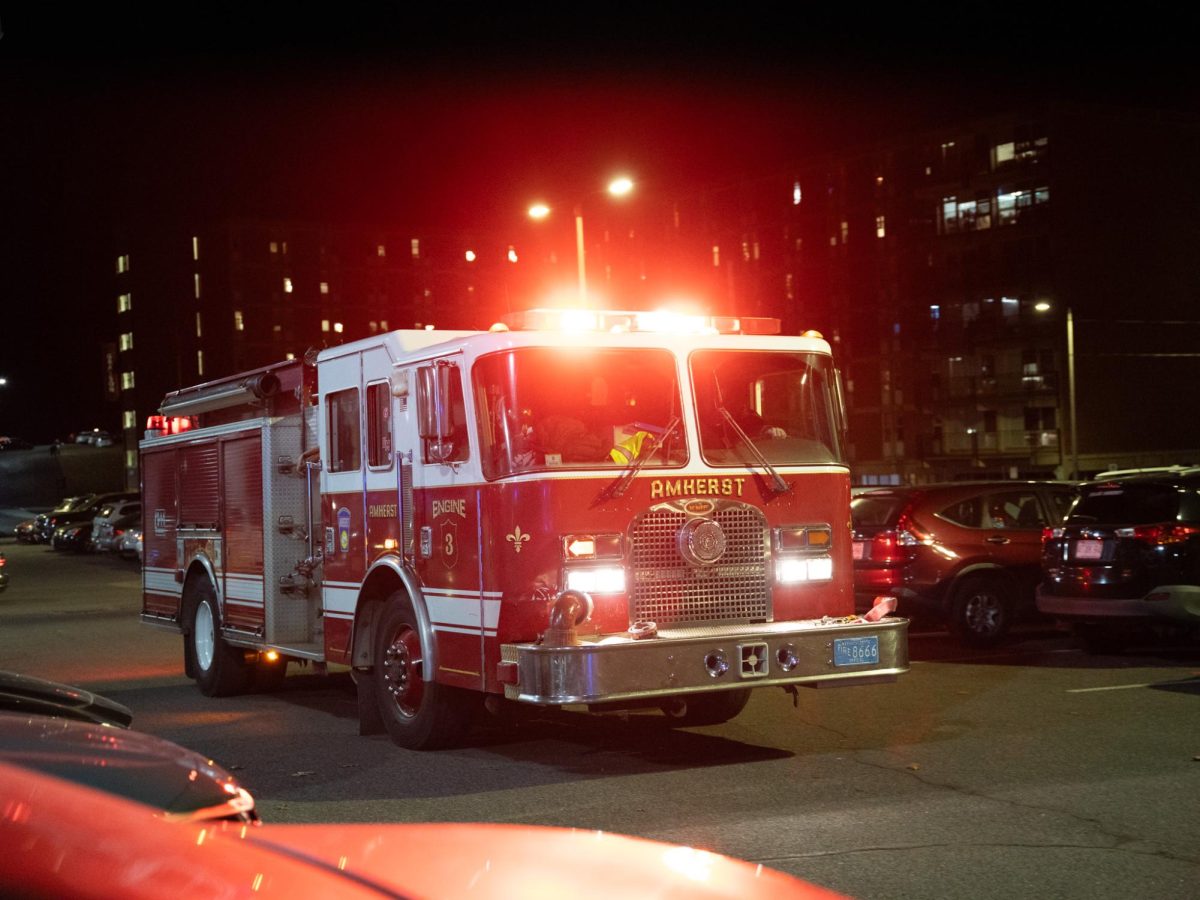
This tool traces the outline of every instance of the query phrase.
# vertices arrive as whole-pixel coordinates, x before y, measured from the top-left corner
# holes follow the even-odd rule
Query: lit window
[[[514,247],[510,246],[507,252],[507,258],[510,263],[516,263],[518,260],[518,256],[516,251]]]
[[[339,334],[343,332],[344,328],[343,323],[339,322],[334,322],[332,327],[334,332]]]
[[[195,315],[196,335],[199,338],[203,337],[202,328],[202,322],[201,313],[198,311]]]
[[[1019,313],[1019,300],[1016,298],[1002,297],[1001,302],[1002,314],[1004,318],[1009,319],[1017,317]]]
[[[283,277],[283,288],[284,292],[289,293],[293,293],[293,285],[292,280],[288,277]]]
[[[884,182],[884,177],[881,175],[877,175],[875,179],[876,186],[882,186]]]
[[[712,265],[715,267],[719,267],[720,263],[720,251],[719,246],[715,245],[712,248]]]
[[[848,238],[848,221],[842,221],[840,224],[840,237],[843,244],[847,242]]]
[[[273,333],[282,333],[282,326],[279,324],[275,324],[273,327]]]
[[[281,243],[281,250],[282,254],[288,254],[288,245],[286,241]]]
[[[234,310],[233,314],[234,320],[234,327],[235,331],[244,331],[244,318],[242,310]]]
[[[270,254],[278,254],[278,243],[273,241],[269,244],[270,248]]]
[[[388,324],[386,320],[380,320],[380,326],[381,330],[386,332],[388,329]]]
[[[377,250],[377,256],[382,258],[386,256],[386,249],[384,245],[380,244],[381,245],[377,245],[376,252]]]
[[[122,389],[133,389],[135,386],[135,376],[133,371],[126,371],[121,373]]]
[[[330,320],[326,319],[322,319],[321,328],[322,332],[326,332],[330,331]]]
[[[127,469],[134,469],[137,467],[138,459],[138,451],[134,450],[127,450],[125,460],[126,460],[125,464]]]
[[[132,307],[131,296],[130,294],[121,294],[118,299],[118,312],[121,313],[130,311]]]
[[[375,321],[370,321],[368,326],[370,333],[375,334],[378,330],[378,323]]]
[[[197,272],[194,275],[194,290],[195,298],[198,299],[200,298],[200,276]]]
[[[121,351],[131,350],[133,347],[133,335],[132,331],[127,333],[122,333],[119,338],[119,346]]]
[[[1013,142],[1007,142],[995,146],[993,149],[993,165],[999,165],[1013,160],[1015,146]]]
[[[940,320],[941,309],[940,305],[934,304],[929,306],[931,320],[936,321]]]
[[[192,240],[193,260],[199,260],[199,254],[198,237],[193,236]]]
[[[415,238],[411,240],[411,253],[413,259],[420,259],[420,243],[419,239]]]
[[[329,293],[329,286],[327,282],[320,282],[320,293],[326,295]]]
[[[876,232],[877,238],[883,239],[886,235],[885,217],[881,215],[876,217],[875,223],[876,225]]]
[[[128,254],[124,254],[117,257],[117,273],[124,273],[130,271],[130,259]]]
[[[199,350],[197,352],[197,369],[198,375],[204,375],[204,366],[203,351]]]
[[[135,428],[137,423],[136,410],[125,410],[123,414],[123,428],[130,429]]]
[[[800,182],[796,181],[792,187],[792,202],[794,206],[800,205],[802,201],[802,191]]]
[[[465,258],[467,262],[473,262],[477,259],[475,252],[472,250],[467,250],[465,253]]]

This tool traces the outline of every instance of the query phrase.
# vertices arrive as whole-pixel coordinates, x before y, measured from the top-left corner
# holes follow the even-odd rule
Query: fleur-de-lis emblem
[[[515,552],[519,553],[522,548],[522,543],[530,540],[530,535],[522,532],[518,525],[512,533],[508,534],[506,538],[509,542],[513,543]]]

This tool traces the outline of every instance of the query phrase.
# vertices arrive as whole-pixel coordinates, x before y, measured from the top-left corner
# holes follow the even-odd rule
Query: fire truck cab
[[[777,321],[585,310],[529,310],[486,332],[397,331],[327,349],[315,355],[168,394],[140,449],[146,518],[143,621],[183,634],[184,668],[205,694],[218,695],[277,684],[290,660],[350,666],[356,676],[361,732],[387,731],[400,746],[431,749],[458,740],[486,696],[545,706],[659,707],[677,724],[717,724],[739,713],[753,688],[868,684],[894,679],[908,668],[905,619],[854,615],[849,496],[840,387],[828,344],[817,335],[780,336]]]

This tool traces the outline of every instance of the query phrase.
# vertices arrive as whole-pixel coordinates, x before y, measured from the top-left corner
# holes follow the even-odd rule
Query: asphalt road
[[[1027,629],[993,652],[965,652],[942,633],[918,633],[911,639],[912,672],[893,685],[801,692],[796,702],[781,690],[759,691],[741,716],[724,726],[671,732],[658,717],[521,711],[480,726],[469,747],[424,754],[399,750],[384,737],[358,737],[352,685],[345,670],[323,676],[295,665],[279,693],[208,700],[182,674],[180,638],[140,625],[137,565],[110,558],[64,554],[4,541],[13,583],[0,597],[0,667],[98,689],[135,710],[134,726],[204,752],[240,775],[268,822],[480,821],[530,823],[605,830],[698,846],[770,866],[860,898],[1200,898],[1200,647],[1146,646],[1117,657],[1087,657],[1051,628]]]

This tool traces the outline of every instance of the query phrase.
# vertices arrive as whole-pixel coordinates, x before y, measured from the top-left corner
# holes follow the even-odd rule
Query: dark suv
[[[1036,593],[1039,610],[1071,625],[1084,648],[1090,652],[1118,651],[1139,625],[1160,624],[1200,632],[1200,468],[1176,468],[1156,472],[1105,478],[1083,486],[1078,501],[1061,527],[1047,530],[1043,548],[1044,578]]]
[[[898,613],[918,619],[932,617],[945,623],[965,643],[978,646],[993,644],[1006,634],[1014,620],[1034,611],[1034,590],[1040,578],[1043,528],[1061,522],[1074,497],[1074,486],[1063,482],[993,481],[938,484],[857,491],[851,502],[853,529],[856,603],[860,610],[870,607],[877,595],[896,596]]]

